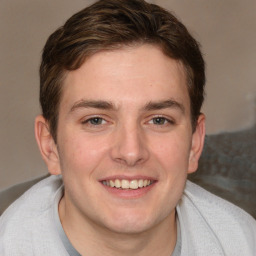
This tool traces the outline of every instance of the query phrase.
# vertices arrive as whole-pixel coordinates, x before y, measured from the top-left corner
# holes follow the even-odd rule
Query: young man
[[[204,130],[205,117],[200,111],[204,96],[204,62],[197,43],[182,24],[171,14],[159,7],[140,0],[102,0],[71,17],[65,24],[50,36],[44,49],[40,71],[40,99],[43,115],[36,118],[35,127],[36,138],[42,155],[52,176],[40,182],[28,191],[5,212],[0,221],[0,255],[164,255],[255,255],[256,227],[255,220],[243,211],[186,180],[187,174],[196,171],[204,140]]]

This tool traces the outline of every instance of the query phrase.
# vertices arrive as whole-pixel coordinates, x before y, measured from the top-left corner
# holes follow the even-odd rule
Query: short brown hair
[[[152,44],[156,45],[162,49],[163,53],[170,57],[181,61],[183,64],[187,73],[188,90],[190,99],[192,128],[195,129],[196,124],[204,98],[205,71],[204,62],[200,51],[198,42],[190,35],[186,28],[174,15],[162,8],[156,5],[147,3],[143,0],[100,0],[94,4],[80,11],[67,20],[65,24],[54,32],[48,39],[43,51],[40,69],[40,101],[44,118],[49,122],[51,133],[56,143],[57,139],[57,130],[59,106],[61,97],[62,83],[66,73],[71,70],[75,70],[79,68],[88,57],[100,51],[105,50],[117,49],[125,45],[148,44]]]

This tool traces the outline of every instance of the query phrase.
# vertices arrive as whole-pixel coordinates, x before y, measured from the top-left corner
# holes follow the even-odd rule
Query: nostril
[[[124,157],[122,158],[116,158],[115,161],[121,164],[126,165],[132,167],[142,162],[143,160],[142,158],[138,159],[136,157],[136,159]]]
[[[113,160],[119,163],[124,164],[128,166],[134,166],[145,161],[148,157],[149,153],[147,149],[145,141],[146,141],[142,133],[138,132],[139,128],[134,128],[134,123],[132,128],[128,122],[127,124],[120,128],[120,130],[116,133],[114,138],[113,139],[113,146],[111,150],[111,156]]]

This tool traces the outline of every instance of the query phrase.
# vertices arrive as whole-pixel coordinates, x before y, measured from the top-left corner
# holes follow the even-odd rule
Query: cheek
[[[69,139],[64,142],[60,147],[60,157],[61,167],[63,174],[74,173],[80,173],[81,175],[85,174],[87,175],[93,172],[93,171],[101,161],[106,151],[106,147],[101,143],[99,143],[99,140],[95,140],[95,138],[91,138],[80,136],[70,136]]]
[[[169,136],[162,137],[164,138],[159,137],[153,141],[151,149],[151,151],[161,164],[164,170],[165,169],[169,174],[169,172],[173,174],[175,171],[178,172],[182,171],[182,170],[186,172],[188,167],[188,163],[190,147],[189,139],[187,135],[183,134],[174,133]]]
[[[153,153],[154,157],[153,161],[159,164],[157,167],[160,171],[159,187],[158,200],[160,204],[162,202],[162,206],[158,208],[162,210],[161,215],[164,217],[168,216],[173,209],[174,209],[182,195],[186,181],[187,176],[189,155],[190,143],[189,136],[184,133],[174,133],[169,136],[159,140],[157,144],[155,140],[155,145]]]

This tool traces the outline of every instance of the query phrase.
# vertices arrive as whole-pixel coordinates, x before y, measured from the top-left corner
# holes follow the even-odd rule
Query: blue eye
[[[171,122],[167,119],[163,117],[157,117],[152,119],[153,124],[158,125],[163,125],[167,123],[169,123]]]
[[[98,117],[95,117],[91,118],[82,122],[84,124],[96,125],[100,125],[106,123],[106,121],[102,118]]]

